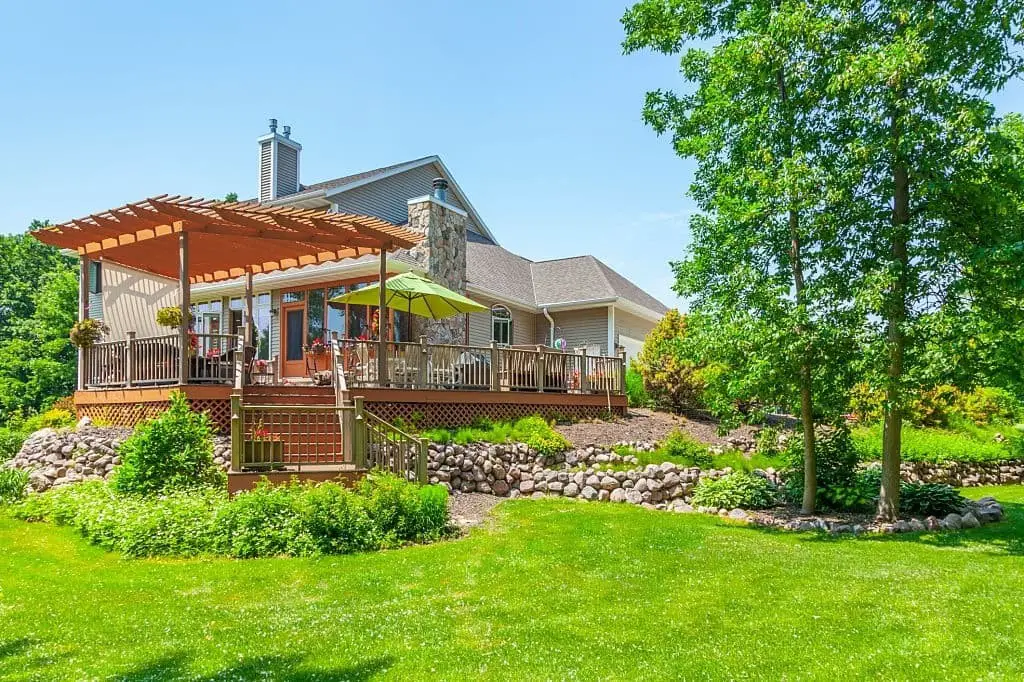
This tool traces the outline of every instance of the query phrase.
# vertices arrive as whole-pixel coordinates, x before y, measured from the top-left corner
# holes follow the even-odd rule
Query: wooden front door
[[[305,314],[305,302],[290,303],[281,305],[281,320],[282,376],[291,377],[297,377],[306,375],[304,352],[306,325]]]

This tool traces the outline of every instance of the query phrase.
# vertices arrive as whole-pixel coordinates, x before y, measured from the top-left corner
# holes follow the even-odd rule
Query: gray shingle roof
[[[366,171],[308,185],[302,185],[300,192],[312,190],[328,189],[347,184],[375,176],[385,174],[399,167],[418,163],[435,157],[429,156]]]
[[[532,306],[542,306],[621,298],[658,313],[664,313],[669,309],[656,299],[591,255],[534,262],[512,253],[480,237],[470,236],[467,245],[467,279],[470,284],[508,299]]]

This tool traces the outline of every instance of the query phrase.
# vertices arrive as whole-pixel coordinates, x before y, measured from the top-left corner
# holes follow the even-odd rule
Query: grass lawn
[[[1006,503],[1009,521],[971,533],[858,539],[787,534],[731,525],[712,517],[652,512],[626,505],[588,504],[559,500],[505,502],[496,509],[497,521],[461,540],[382,553],[314,560],[126,560],[90,546],[67,529],[0,519],[0,679],[329,679],[710,679],[907,679],[1022,678],[1024,668],[1024,488],[970,490],[971,495],[993,494]]]

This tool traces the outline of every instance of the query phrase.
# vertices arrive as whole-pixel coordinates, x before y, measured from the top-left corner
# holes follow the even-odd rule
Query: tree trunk
[[[809,514],[815,512],[817,486],[814,424],[811,344],[806,338],[808,331],[806,324],[799,324],[795,330],[798,337],[804,340],[800,362],[798,380],[800,396],[800,407],[803,436],[804,489],[801,507],[802,513]],[[791,203],[788,213],[788,224],[790,240],[789,258],[794,285],[795,304],[800,315],[805,315],[805,285],[802,260],[798,210]],[[788,93],[786,85],[784,68],[777,70],[777,83],[781,102],[784,109],[788,106]],[[793,153],[792,137],[795,126],[791,118],[786,152],[788,157],[792,157]],[[785,110],[784,115],[789,116],[789,112]]]
[[[897,518],[899,510],[901,447],[901,433],[903,413],[903,392],[901,388],[906,340],[904,325],[907,317],[907,287],[909,272],[908,243],[910,210],[909,167],[899,148],[902,130],[898,115],[894,113],[891,119],[891,128],[893,151],[893,198],[891,256],[895,274],[885,306],[887,329],[888,359],[886,378],[886,402],[884,410],[883,453],[882,461],[883,473],[877,512],[879,520],[892,521]],[[905,90],[899,96],[905,98]]]

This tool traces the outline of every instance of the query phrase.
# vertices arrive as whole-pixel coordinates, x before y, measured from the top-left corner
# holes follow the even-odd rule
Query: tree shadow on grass
[[[870,542],[887,543],[910,543],[935,547],[977,549],[994,555],[1024,556],[1024,503],[1001,503],[1005,512],[1004,521],[979,528],[956,531],[933,531],[887,534],[869,534],[856,537],[850,534],[834,535],[822,532],[796,532],[765,526],[751,526],[762,532],[790,536],[796,534],[802,541],[818,543]]]
[[[261,679],[288,682],[322,681],[335,682],[358,682],[372,679],[392,666],[393,658],[388,656],[374,658],[349,666],[330,668],[315,667],[305,664],[302,657],[297,655],[283,656],[279,655],[255,657],[210,674],[198,675],[193,672],[190,659],[186,654],[174,653],[152,661],[126,673],[112,678],[120,682],[137,682],[172,679],[186,679],[198,682],[212,682],[220,680],[254,680]]]
[[[0,663],[9,658],[19,655],[31,646],[37,642],[29,637],[22,637],[5,641],[0,641]]]

